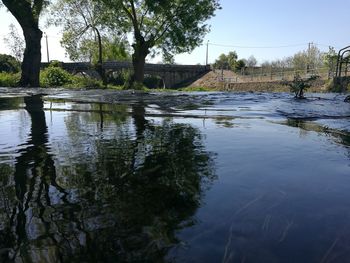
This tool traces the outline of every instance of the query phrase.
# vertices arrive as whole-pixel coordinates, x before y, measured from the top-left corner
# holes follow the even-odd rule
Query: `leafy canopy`
[[[192,50],[201,43],[204,36],[209,30],[209,26],[205,22],[214,15],[215,10],[220,8],[218,0],[177,0],[173,1],[167,0],[99,0],[115,10],[122,10],[121,15],[123,21],[128,21],[133,30],[135,43],[140,42],[147,43],[149,48],[155,47],[161,49],[166,56],[178,53],[187,52]],[[128,33],[130,28],[125,24],[123,28],[124,33]]]
[[[103,46],[108,45],[109,49],[107,55],[105,51],[103,55],[105,57],[111,57],[111,53],[114,53],[114,58],[123,57],[127,56],[126,52],[125,41],[123,41],[123,37],[119,37],[120,33],[118,29],[123,23],[119,20],[116,11],[112,10],[104,5],[99,4],[97,1],[91,0],[82,1],[80,0],[58,0],[51,8],[49,23],[58,26],[62,26],[63,36],[61,43],[72,60],[77,60],[81,61],[92,60],[96,62],[98,55],[98,46],[97,41],[98,35],[101,37]],[[111,47],[112,43],[118,46],[116,47]],[[119,50],[119,54],[115,54]]]
[[[221,54],[217,60],[215,61],[214,66],[215,69],[225,69],[232,70],[236,72],[240,71],[240,70],[246,66],[246,64],[243,59],[238,60],[238,56],[236,52],[237,51],[232,51],[227,54]]]

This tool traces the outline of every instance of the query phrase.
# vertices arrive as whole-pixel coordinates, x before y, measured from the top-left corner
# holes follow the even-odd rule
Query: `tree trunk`
[[[11,13],[16,19],[22,28],[25,39],[26,45],[21,68],[22,68],[22,72],[21,79],[19,84],[24,86],[39,87],[39,80],[41,57],[41,44],[42,32],[39,28],[39,17],[43,7],[44,0],[29,1],[27,0],[2,0],[3,3],[8,9]]]
[[[134,50],[134,54],[132,56],[133,70],[134,70],[133,74],[131,78],[131,85],[129,85],[133,88],[138,88],[140,84],[143,84],[144,78],[144,71],[146,58],[149,53],[149,48],[146,42],[142,41],[140,41],[141,43],[134,44],[133,46]]]
[[[21,65],[22,73],[20,83],[21,86],[39,87],[40,85],[39,77],[40,73],[41,57],[41,44],[42,32],[39,28],[31,27],[23,27],[23,33],[25,38],[26,46],[23,59],[22,66]]]
[[[103,51],[101,35],[98,29],[94,27],[95,28],[93,28],[96,33],[98,41],[98,46],[99,50],[98,61],[96,67],[96,69],[100,76],[102,80],[104,85],[107,85],[107,81],[105,71],[103,67]]]
[[[144,74],[145,60],[146,56],[142,55],[138,55],[140,56],[133,56],[133,67],[134,71],[133,76],[133,80],[136,82],[143,83],[144,79]]]

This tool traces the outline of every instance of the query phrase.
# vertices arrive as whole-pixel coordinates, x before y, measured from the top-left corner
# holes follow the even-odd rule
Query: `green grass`
[[[179,91],[192,92],[207,92],[214,91],[216,90],[212,88],[202,87],[185,87],[187,88],[183,88],[179,89]]]

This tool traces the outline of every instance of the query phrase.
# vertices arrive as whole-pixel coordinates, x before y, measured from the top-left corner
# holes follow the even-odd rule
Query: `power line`
[[[309,43],[291,44],[287,45],[269,46],[249,46],[233,45],[214,43],[210,43],[208,44],[212,46],[225,47],[234,48],[253,49],[273,49],[282,48],[299,47],[304,46],[304,47],[309,45]],[[313,45],[327,47],[331,46],[336,48],[340,48],[333,45],[328,44],[328,45],[325,44],[313,43]]]
[[[209,43],[209,45],[214,46],[225,47],[242,48],[249,48],[254,49],[252,48],[261,49],[268,49],[281,48],[296,47],[301,46],[305,46],[309,43],[297,44],[288,45],[272,46],[245,46],[233,45],[229,45],[213,43]]]

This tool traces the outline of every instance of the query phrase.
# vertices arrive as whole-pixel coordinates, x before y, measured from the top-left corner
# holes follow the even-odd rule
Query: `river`
[[[296,100],[288,93],[145,93],[102,91],[73,91],[57,90],[40,95],[43,91],[0,90],[0,262],[255,262],[349,262],[350,255],[350,104],[343,102],[345,96],[337,94],[307,94],[306,100]]]

